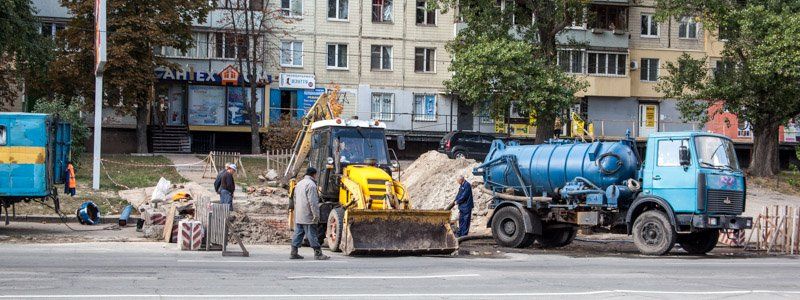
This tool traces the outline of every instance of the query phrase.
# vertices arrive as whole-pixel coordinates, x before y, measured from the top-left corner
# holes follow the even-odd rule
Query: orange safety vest
[[[69,175],[69,179],[68,177],[69,183],[69,188],[76,188],[76,182],[74,169],[71,163],[67,167],[67,168]]]

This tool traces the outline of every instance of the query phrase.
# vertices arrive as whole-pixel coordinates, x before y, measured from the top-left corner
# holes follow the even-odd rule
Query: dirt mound
[[[232,232],[238,235],[244,244],[285,244],[289,242],[291,234],[287,227],[287,220],[285,216],[270,216],[250,214],[235,211],[231,213],[232,227]]]
[[[482,178],[472,174],[472,170],[480,164],[476,161],[468,159],[450,159],[444,154],[434,151],[429,151],[421,156],[403,171],[401,179],[411,198],[413,208],[420,209],[443,209],[454,200],[459,188],[456,179],[458,175],[463,175],[467,181],[473,184],[473,195],[475,206],[473,213],[470,234],[484,234],[490,232],[485,226],[489,213],[488,204],[492,201],[491,196],[482,192],[478,188],[479,182],[482,182]],[[458,208],[454,206],[451,219],[456,220]]]

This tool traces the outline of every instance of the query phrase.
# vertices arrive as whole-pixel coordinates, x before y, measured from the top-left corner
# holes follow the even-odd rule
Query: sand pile
[[[473,183],[473,195],[475,204],[470,231],[471,234],[485,234],[491,231],[485,226],[489,215],[488,205],[491,201],[491,196],[478,190],[478,182],[482,182],[482,178],[473,175],[472,170],[480,164],[475,161],[468,159],[450,159],[444,154],[434,151],[429,151],[421,156],[402,172],[401,181],[410,195],[413,207],[419,209],[443,209],[454,200],[459,188],[456,179],[458,175],[463,175],[468,182]],[[455,220],[457,216],[457,207],[454,207],[451,219]]]

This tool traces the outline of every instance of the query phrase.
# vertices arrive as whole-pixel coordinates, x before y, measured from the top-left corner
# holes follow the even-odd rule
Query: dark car
[[[464,157],[479,160],[483,160],[488,153],[491,146],[492,141],[500,138],[490,134],[475,132],[470,132],[457,131],[446,134],[440,142],[440,145],[438,151],[446,154],[451,158]]]

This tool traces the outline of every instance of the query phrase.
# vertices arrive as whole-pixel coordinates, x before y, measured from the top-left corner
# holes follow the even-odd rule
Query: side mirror
[[[398,135],[397,138],[397,146],[399,150],[405,150],[406,146],[405,143],[405,139],[404,135]]]
[[[400,166],[399,162],[395,161],[394,160],[391,164],[391,168],[392,172],[398,172],[400,170]]]
[[[690,161],[690,155],[689,150],[687,146],[684,145],[679,147],[679,157],[680,165],[683,166],[688,166],[691,164]]]

